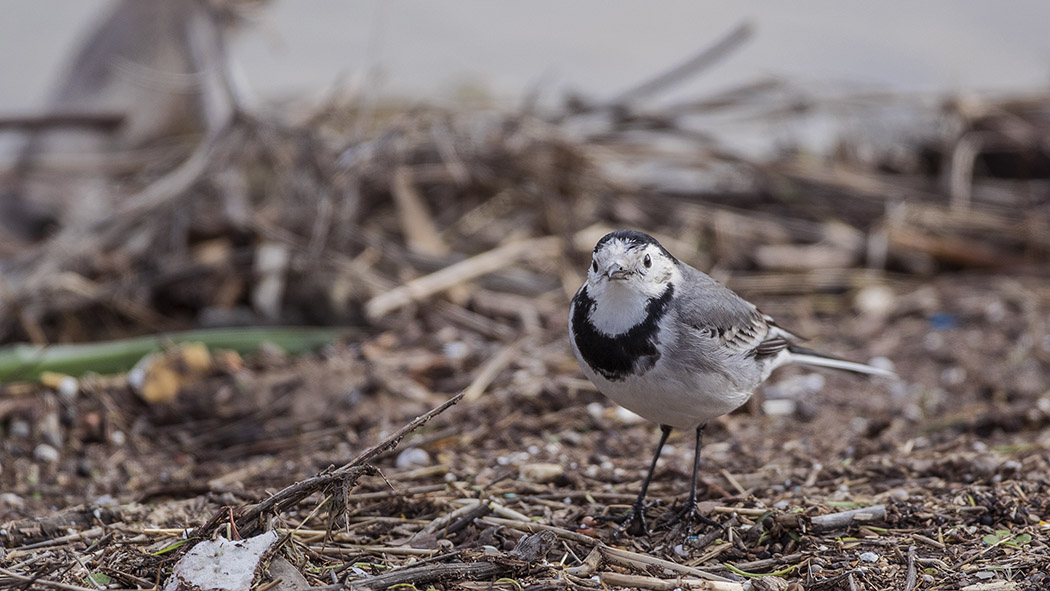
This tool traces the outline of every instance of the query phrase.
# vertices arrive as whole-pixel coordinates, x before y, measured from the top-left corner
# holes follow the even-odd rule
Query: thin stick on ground
[[[415,419],[387,438],[365,451],[349,462],[338,468],[292,484],[262,502],[250,507],[237,518],[236,524],[243,536],[251,535],[258,527],[259,517],[270,512],[278,513],[298,503],[315,492],[340,483],[345,488],[351,487],[361,475],[378,473],[375,469],[367,464],[384,452],[397,446],[406,435],[420,427],[458,402],[466,392],[462,391],[445,402]],[[196,531],[194,535],[202,535],[207,532]]]
[[[865,522],[878,521],[885,519],[886,511],[885,505],[875,505],[868,507],[854,509],[826,515],[816,516],[812,518],[812,524],[815,530],[820,531],[827,531],[846,527],[855,522],[861,521]]]
[[[0,567],[0,575],[1,575],[36,586],[50,587],[67,591],[95,591],[94,589],[45,579],[22,575]]]
[[[599,575],[602,583],[612,587],[622,587],[642,589],[649,589],[659,591],[671,591],[675,589],[688,589],[706,591],[743,591],[745,588],[743,584],[729,581],[712,581],[700,579],[685,579],[681,578],[671,579],[662,579],[648,576],[634,575],[612,572],[604,572]]]
[[[562,239],[555,236],[545,236],[506,244],[454,264],[433,273],[417,278],[387,292],[378,295],[369,300],[365,306],[366,315],[372,319],[377,319],[397,309],[481,276],[500,270],[512,264],[522,257],[541,257],[546,255],[539,253],[553,253]]]

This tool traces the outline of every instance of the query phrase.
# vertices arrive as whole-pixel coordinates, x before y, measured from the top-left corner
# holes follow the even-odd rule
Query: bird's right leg
[[[639,536],[649,535],[645,517],[645,497],[650,483],[653,477],[658,460],[672,428],[666,425],[661,425],[661,436],[647,474],[643,482],[638,496],[632,507],[632,512],[620,519],[615,519],[625,526],[621,529],[632,535]]]

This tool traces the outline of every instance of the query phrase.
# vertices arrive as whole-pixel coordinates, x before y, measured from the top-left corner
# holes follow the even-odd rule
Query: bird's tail
[[[893,371],[847,360],[830,356],[795,345],[791,345],[787,348],[791,354],[791,362],[807,365],[824,367],[896,379],[898,375]]]

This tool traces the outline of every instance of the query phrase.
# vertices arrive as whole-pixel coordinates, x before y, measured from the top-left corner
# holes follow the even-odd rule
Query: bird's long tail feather
[[[807,365],[824,367],[896,379],[898,375],[893,371],[826,355],[795,345],[788,347],[791,354],[791,362]]]

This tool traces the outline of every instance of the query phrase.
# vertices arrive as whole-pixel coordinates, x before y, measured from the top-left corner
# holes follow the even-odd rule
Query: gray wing
[[[676,299],[680,321],[697,332],[701,338],[711,339],[724,353],[760,357],[773,356],[788,347],[790,334],[776,326],[770,317],[763,314],[753,305],[707,275],[682,263],[683,285],[680,295]]]

